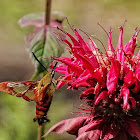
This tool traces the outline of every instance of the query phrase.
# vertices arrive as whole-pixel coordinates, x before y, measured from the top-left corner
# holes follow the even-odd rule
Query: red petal
[[[95,68],[93,64],[88,58],[83,56],[79,54],[78,55],[82,61],[85,69],[89,70],[89,71],[93,77],[94,78],[98,80],[100,84],[101,83],[103,82],[101,75],[101,74],[97,69],[95,72]]]
[[[100,130],[95,130],[91,131],[85,132],[80,135],[75,139],[77,140],[99,140],[99,139],[101,132]]]
[[[127,109],[128,102],[129,94],[129,89],[128,88],[123,86],[121,89],[121,93],[123,97],[123,108],[126,109]]]
[[[89,123],[87,128],[85,129],[83,129],[84,130],[83,132],[82,130],[82,128],[81,127],[78,133],[83,133],[85,131],[85,132],[91,131],[94,130],[100,129],[101,124],[103,121],[103,119],[99,119],[95,120]]]
[[[85,52],[83,48],[81,47],[83,46],[73,46],[73,54],[74,54],[76,58],[78,58],[77,54],[85,55]]]
[[[71,75],[68,75],[66,76],[61,80],[58,82],[57,87],[57,88],[61,88],[61,87],[69,82],[71,82]]]
[[[108,50],[111,52],[108,54],[111,54],[115,52],[115,51],[112,44],[112,35],[111,37],[112,32],[110,30],[109,34],[108,43]]]
[[[134,52],[136,45],[136,36],[132,36],[132,37],[128,43],[123,47],[124,52],[128,55],[126,56],[129,56],[129,59],[131,59],[134,53]]]
[[[95,98],[95,101],[99,93],[101,87],[99,83],[97,83],[95,87],[95,93],[94,91],[95,96],[94,100]]]
[[[140,68],[139,68],[135,71],[136,77],[140,82]]]
[[[119,127],[118,124],[117,125],[116,120],[110,120],[112,121],[108,124],[109,123],[105,123],[102,129],[102,133],[101,138],[103,140],[109,140],[116,137],[119,133],[120,128],[119,130],[120,125]]]
[[[85,42],[76,29],[75,28],[74,32],[78,39],[80,44],[83,48],[88,55],[89,50],[90,52],[91,50],[90,49]]]
[[[110,94],[111,93],[116,89],[116,87],[118,80],[120,72],[121,66],[119,62],[114,60],[112,60],[112,64],[110,70],[107,75],[107,88]]]
[[[85,75],[87,76],[81,77],[79,75],[79,77],[76,81],[71,84],[71,86],[76,87],[77,87],[77,85],[82,83],[86,83],[87,79],[91,77],[91,75],[89,74]],[[90,87],[90,84],[89,85]]]
[[[89,39],[91,46],[91,50],[93,51],[98,49],[98,48],[94,41],[89,37]]]
[[[128,133],[132,136],[136,136],[139,140],[140,138],[140,127],[139,123],[135,120],[129,120],[126,122],[130,125],[128,126],[130,127],[126,128]]]
[[[67,73],[67,68],[69,67],[64,64],[63,63],[59,64],[55,67],[55,71],[60,73],[65,73],[66,75],[70,73]],[[50,65],[50,67],[52,69],[54,68],[54,63],[55,63],[55,61],[52,62]],[[67,74],[66,73],[67,73]]]
[[[74,45],[75,46],[80,46],[79,42],[70,34],[68,32],[67,34],[70,38]]]
[[[95,69],[93,64],[89,59],[88,57],[84,56],[83,56],[80,54],[78,54],[78,55],[82,61],[85,69],[88,69],[91,73],[92,71],[92,74]]]
[[[97,138],[99,135],[100,137],[101,132],[99,128],[102,121],[103,120],[99,120],[93,121],[89,120],[89,122],[85,122],[87,125],[84,126],[79,129],[78,134],[78,138],[76,139],[81,139],[86,140],[83,138],[87,138],[86,137],[90,139],[92,139],[92,137]],[[93,134],[92,136],[91,138],[91,134]]]
[[[93,104],[97,105],[100,101],[100,100],[104,99],[108,97],[108,91],[102,91],[99,95],[95,101],[95,103]]]
[[[129,87],[136,82],[135,73],[134,72],[130,70],[126,75],[124,79],[124,82],[127,87]]]
[[[94,48],[92,51],[88,43],[84,41],[82,37],[80,35],[77,30],[74,30],[77,37],[79,41],[81,48],[82,50],[83,48],[85,53],[82,53],[82,55],[86,54],[92,62],[92,63],[94,66],[94,68],[98,68],[99,66],[98,62],[95,55],[93,54],[93,50],[95,50],[95,45],[97,50],[97,47],[91,38],[89,37],[90,42],[92,47],[94,46]],[[80,52],[79,54],[81,54]]]
[[[83,82],[76,85],[77,89],[79,87],[90,87],[91,85],[85,82]]]
[[[120,34],[117,48],[117,58],[121,63],[122,64],[124,59],[123,46],[123,27],[120,27]]]
[[[99,64],[97,60],[97,54],[99,54],[98,49],[94,41],[89,37],[90,44],[91,46],[91,50],[93,53],[92,57],[91,55],[90,58],[93,63],[94,63],[94,67],[97,68],[99,67]]]
[[[135,93],[137,93],[140,89],[140,82],[137,80],[136,79],[135,86],[133,89],[130,90],[133,91]]]
[[[72,50],[72,45],[66,38],[61,40],[64,41],[67,45],[68,43],[68,45]]]
[[[80,127],[82,127],[82,126],[84,122],[87,118],[87,116],[81,116],[79,117],[70,119],[64,120],[56,124],[52,127],[49,129],[47,133],[45,133],[43,137],[47,136],[48,134],[54,131],[55,132],[59,134],[65,132],[67,132],[73,135],[77,135],[77,133]]]
[[[134,98],[133,97],[129,97],[130,102],[131,100],[132,108],[136,108],[136,102]]]
[[[94,89],[95,91],[94,87],[90,87],[88,88],[85,90],[83,90],[85,91],[81,94],[80,99],[84,99],[82,98],[86,97],[91,94],[94,94]]]
[[[59,57],[61,58],[54,58],[54,60],[56,60],[60,61],[68,66],[69,66],[69,67],[72,71],[76,72],[77,75],[80,75],[83,71],[79,66],[75,64],[68,58],[64,57]]]

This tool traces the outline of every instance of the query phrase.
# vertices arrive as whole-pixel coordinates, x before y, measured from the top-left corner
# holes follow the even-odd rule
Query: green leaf
[[[62,28],[61,20],[62,22],[64,18],[61,13],[60,16],[57,16],[57,19],[52,18],[50,25],[46,26],[45,24],[44,26],[44,21],[42,18],[44,17],[43,14],[30,14],[25,16],[19,20],[19,25],[20,23],[21,27],[33,26],[35,27],[34,31],[27,35],[26,36],[26,45],[28,49],[30,54],[34,53],[41,63],[42,63],[47,69],[52,61],[52,57],[59,57],[62,53],[64,49],[63,47],[63,43],[60,42],[57,37],[58,37],[58,31],[56,27],[58,26]],[[33,56],[31,56],[31,57],[36,69],[35,73],[32,79],[33,80],[37,78],[40,74],[45,72],[44,68],[37,62]],[[59,34],[60,36],[62,35],[60,34]],[[63,35],[62,38],[64,37]],[[47,59],[42,59],[45,58]],[[56,13],[55,14],[56,16]]]
[[[35,37],[34,35],[31,41],[30,39],[30,42],[27,42],[29,51],[30,53],[33,52],[34,52],[34,53],[41,63],[42,63],[47,69],[52,61],[52,57],[58,57],[62,54],[63,50],[62,43],[57,39],[57,35],[53,33],[57,31],[55,30],[54,32],[54,29],[50,27],[47,27],[46,36],[45,34],[43,37],[44,32],[43,28],[42,28],[35,33]],[[45,70],[44,69],[35,59],[32,55],[32,60],[34,63],[36,67],[36,72],[33,78],[34,79],[38,77],[42,72],[43,74]],[[45,38],[44,36],[45,36],[47,37]],[[45,59],[42,58],[47,58]]]

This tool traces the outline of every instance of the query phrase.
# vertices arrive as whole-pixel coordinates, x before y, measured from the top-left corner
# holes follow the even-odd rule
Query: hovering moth
[[[32,120],[37,121],[38,121],[38,124],[41,125],[44,123],[49,121],[47,118],[47,113],[51,104],[52,98],[55,91],[56,82],[55,81],[53,77],[54,77],[54,70],[51,71],[53,72],[47,72],[47,74],[39,81],[31,81],[19,82],[9,81],[0,83],[0,91],[7,93],[11,95],[16,95],[16,97],[21,97],[26,100],[30,102],[31,101],[37,102],[36,103],[36,117]],[[35,58],[39,61],[34,54],[33,54]],[[55,66],[54,67],[55,69]]]

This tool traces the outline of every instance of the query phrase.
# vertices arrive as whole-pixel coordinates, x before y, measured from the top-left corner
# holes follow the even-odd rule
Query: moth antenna
[[[39,60],[34,53],[33,51],[32,53],[34,57],[36,61],[37,60],[40,65],[48,72],[48,71],[45,67]]]
[[[56,62],[51,72],[52,79],[54,77],[55,73],[55,71],[54,71],[58,63],[59,62]]]

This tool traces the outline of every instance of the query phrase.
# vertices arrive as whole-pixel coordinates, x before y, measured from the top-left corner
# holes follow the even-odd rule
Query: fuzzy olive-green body
[[[54,80],[52,79],[51,74],[49,71],[38,83],[36,90],[35,98],[36,102],[36,118],[38,121],[39,125],[43,125],[41,124],[47,121],[48,121],[47,116],[46,116],[48,111],[51,104],[52,99],[53,95],[53,94],[55,91],[55,86],[56,84]]]

